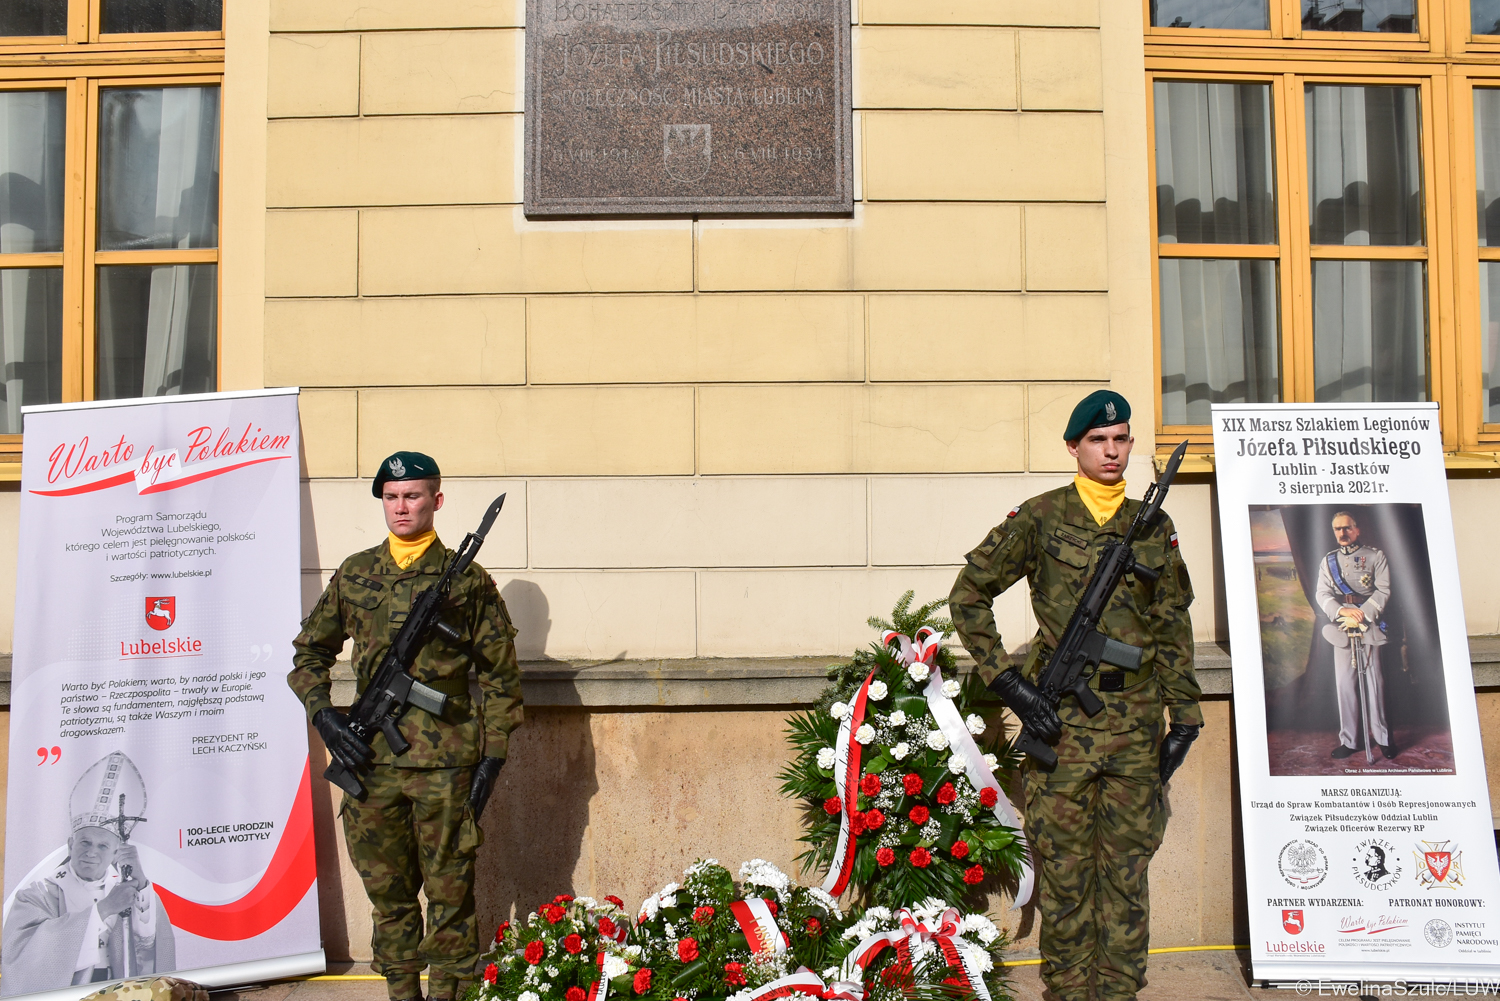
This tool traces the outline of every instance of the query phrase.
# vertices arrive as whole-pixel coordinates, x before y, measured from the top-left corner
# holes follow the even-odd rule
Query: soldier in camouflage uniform
[[[968,556],[949,599],[956,630],[986,683],[1001,696],[1032,732],[1055,745],[1059,764],[1050,772],[1028,757],[1022,768],[1026,828],[1039,878],[1043,977],[1054,996],[1065,1001],[1132,999],[1145,982],[1149,926],[1147,867],[1164,834],[1163,784],[1184,758],[1202,723],[1188,607],[1194,595],[1171,522],[1166,518],[1134,547],[1139,563],[1163,571],[1154,586],[1138,575],[1122,581],[1099,626],[1108,637],[1143,648],[1140,670],[1126,672],[1105,663],[1089,680],[1105,708],[1090,719],[1071,696],[1055,707],[1034,687],[1108,543],[1122,539],[1141,503],[1123,497],[1123,474],[1130,453],[1129,404],[1117,393],[1099,390],[1077,405],[1064,437],[1080,468],[1074,483],[1032,498],[1011,511]],[[1029,583],[1038,630],[1025,659],[1010,658],[1002,644],[991,608],[994,598],[1024,577]]]
[[[384,975],[392,1001],[421,998],[420,972],[430,965],[429,997],[454,1000],[474,977],[479,951],[473,891],[475,856],[483,837],[479,820],[507,753],[508,734],[522,721],[520,678],[513,642],[515,631],[492,577],[475,563],[455,581],[443,619],[463,634],[458,644],[435,634],[412,665],[413,677],[450,696],[444,719],[410,706],[399,726],[411,749],[397,758],[381,736],[369,747],[348,729],[347,718],[332,707],[330,671],[348,636],[354,638],[353,662],[358,690],[363,691],[406,617],[415,594],[435,583],[454,554],[443,546],[432,529],[433,514],[443,504],[437,463],[421,453],[398,452],[382,463],[372,490],[384,505],[390,537],[379,546],[351,556],[337,570],[295,640],[294,668],[288,679],[329,748],[330,756],[360,773],[368,795],[362,800],[345,795],[341,811],[350,858],[362,879],[373,908],[373,970]],[[479,700],[471,700],[468,677],[471,665],[477,672]],[[427,896],[426,933],[417,894],[421,889]]]

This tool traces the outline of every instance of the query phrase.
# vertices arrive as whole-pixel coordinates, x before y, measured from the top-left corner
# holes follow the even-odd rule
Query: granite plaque
[[[852,110],[849,0],[527,0],[526,46],[525,209],[527,216],[852,213]]]

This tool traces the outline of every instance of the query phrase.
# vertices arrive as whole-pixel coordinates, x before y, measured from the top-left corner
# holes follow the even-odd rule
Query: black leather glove
[[[1017,669],[1011,668],[1003,672],[992,681],[988,687],[999,695],[1033,735],[1048,743],[1055,741],[1061,736],[1061,723],[1055,708],[1032,683],[1025,679]]]
[[[1185,760],[1192,743],[1199,735],[1202,725],[1180,724],[1175,723],[1170,725],[1169,729],[1161,744],[1159,766],[1161,780],[1164,785]]]
[[[357,773],[367,771],[375,756],[375,752],[350,730],[347,716],[331,708],[324,708],[314,715],[312,722],[324,741],[332,758],[347,769]]]
[[[471,781],[471,788],[468,801],[476,820],[481,817],[506,759],[497,757],[484,757],[475,768]]]

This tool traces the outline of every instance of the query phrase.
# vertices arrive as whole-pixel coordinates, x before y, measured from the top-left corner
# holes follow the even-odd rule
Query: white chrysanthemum
[[[830,747],[824,747],[817,752],[816,763],[818,768],[824,770],[828,770],[833,768],[836,761],[836,752],[834,748]]]
[[[947,736],[940,730],[932,730],[928,732],[925,741],[927,747],[933,750],[940,751],[945,749],[950,745]]]
[[[966,914],[961,923],[961,933],[973,933],[985,946],[991,943],[999,936],[998,929],[990,919],[984,914]]]
[[[995,754],[987,753],[983,755],[984,762],[991,772],[997,770],[1000,763],[998,758]]]
[[[868,697],[873,700],[878,701],[885,699],[888,693],[888,687],[883,681],[875,680],[870,685],[868,691]]]
[[[944,681],[941,687],[941,693],[950,700],[957,698],[960,693],[961,687],[958,681],[953,679],[949,679]]]
[[[979,957],[979,963],[981,972],[988,973],[993,970],[993,958],[987,951]]]
[[[893,913],[887,908],[883,906],[870,907],[866,912],[866,917],[872,921],[881,923],[890,922]]]
[[[660,903],[663,908],[675,908],[677,905],[677,895],[674,893],[661,896]]]
[[[518,997],[518,1001],[540,1001],[539,995],[532,991],[524,991]]]
[[[640,959],[643,951],[641,946],[634,944],[623,946],[623,950],[630,959],[636,960]]]
[[[889,751],[892,758],[897,761],[902,761],[910,754],[910,747],[904,740],[890,747]]]
[[[624,975],[629,971],[629,964],[621,957],[611,954],[606,954],[603,963],[603,971],[606,981]]]
[[[921,921],[933,921],[948,909],[948,903],[940,898],[930,896],[911,908],[914,915]]]
[[[924,683],[927,679],[930,673],[929,666],[920,662],[908,665],[907,672],[913,682],[919,684]]]
[[[791,884],[790,878],[775,865],[763,859],[753,859],[741,864],[739,875],[742,882],[752,885],[771,888],[780,893],[786,893]]]
[[[829,711],[830,716],[836,720],[842,721],[850,712],[850,708],[845,702],[837,701],[830,706]]]
[[[875,736],[875,731],[872,725],[867,723],[861,725],[855,733],[855,740],[862,745],[866,745],[872,742]]]
[[[971,714],[966,717],[965,724],[970,733],[976,736],[983,734],[988,727],[985,721],[979,714]]]
[[[685,876],[689,877],[697,875],[709,869],[720,866],[718,860],[710,858],[697,861],[685,871]]]
[[[593,898],[586,896],[575,897],[574,903],[589,909],[595,908],[599,906],[598,902]]]
[[[835,898],[819,887],[810,887],[807,892],[809,897],[815,902],[821,905],[824,909],[837,918],[842,919],[842,911]]]
[[[905,712],[901,710],[897,710],[890,714],[889,719],[890,725],[897,727],[903,726],[907,721],[907,716]]]
[[[830,967],[822,971],[822,978],[826,981],[831,981],[838,977],[839,973],[839,967]]]
[[[947,766],[949,771],[956,775],[965,773],[967,766],[966,760],[960,754],[955,754],[950,757]]]

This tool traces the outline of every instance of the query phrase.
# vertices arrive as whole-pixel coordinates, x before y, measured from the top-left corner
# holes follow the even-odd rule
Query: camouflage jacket
[[[987,683],[1009,666],[1019,666],[1026,677],[1035,682],[1060,638],[1106,544],[1122,539],[1141,504],[1129,498],[1106,524],[1098,525],[1071,484],[1026,500],[969,555],[949,598],[956,631]],[[1063,698],[1058,713],[1064,724],[1120,732],[1160,719],[1164,706],[1174,723],[1201,724],[1200,689],[1193,672],[1193,641],[1189,607],[1194,595],[1170,519],[1163,515],[1156,530],[1134,546],[1139,563],[1164,570],[1155,586],[1134,575],[1124,578],[1101,621],[1101,630],[1111,638],[1143,648],[1142,669],[1150,674],[1122,693],[1099,692],[1106,709],[1090,720],[1071,696]],[[1002,643],[992,610],[993,599],[1022,578],[1027,578],[1038,631],[1023,664],[1012,664]]]
[[[413,677],[449,694],[446,717],[439,719],[416,707],[408,707],[399,727],[411,747],[405,755],[394,757],[382,736],[372,742],[379,762],[414,768],[458,767],[477,763],[482,756],[507,757],[508,734],[523,721],[520,676],[513,641],[516,632],[494,581],[484,569],[474,563],[455,581],[442,618],[462,633],[457,645],[434,632],[410,669]],[[306,707],[309,717],[330,706],[331,669],[347,638],[354,637],[353,660],[357,691],[363,692],[407,615],[414,593],[435,584],[453,553],[437,539],[406,571],[397,568],[386,543],[350,556],[337,570],[294,641],[294,666],[287,681]],[[477,675],[480,704],[476,706],[467,687],[471,664]]]

